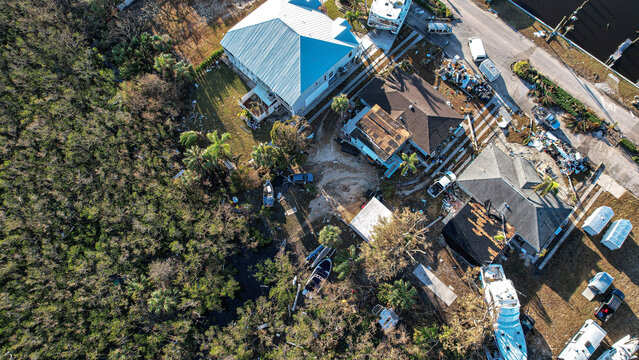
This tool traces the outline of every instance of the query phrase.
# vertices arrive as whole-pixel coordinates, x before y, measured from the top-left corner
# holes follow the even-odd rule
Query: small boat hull
[[[330,258],[328,258],[321,261],[314,270],[306,284],[302,293],[306,297],[311,297],[320,290],[323,286],[326,280],[329,276],[331,272],[332,268],[332,262]]]

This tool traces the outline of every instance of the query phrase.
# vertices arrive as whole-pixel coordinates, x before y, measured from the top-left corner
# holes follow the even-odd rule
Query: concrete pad
[[[608,175],[604,173],[598,178],[597,183],[606,191],[610,193],[618,199],[626,192],[626,189]]]
[[[365,35],[361,38],[364,48],[368,48],[369,44],[373,44],[377,47],[381,49],[386,53],[389,52],[394,42],[397,35],[391,34],[390,31],[375,29],[370,31]]]
[[[455,293],[440,280],[429,270],[423,265],[419,264],[413,273],[422,283],[438,297],[448,306],[452,304],[457,297]]]

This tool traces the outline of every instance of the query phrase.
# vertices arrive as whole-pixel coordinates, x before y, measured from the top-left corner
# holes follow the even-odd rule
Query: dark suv
[[[605,321],[614,314],[624,301],[625,297],[624,293],[618,289],[614,289],[608,297],[606,301],[602,302],[598,309],[595,311],[594,316],[601,321]]]

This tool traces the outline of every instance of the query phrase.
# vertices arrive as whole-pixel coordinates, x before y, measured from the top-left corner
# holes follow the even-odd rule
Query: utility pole
[[[562,19],[545,41],[548,43],[554,38],[563,27],[566,29],[563,34],[564,35],[574,28],[574,21],[578,20],[577,15],[579,12],[590,0],[585,0],[576,10],[571,13],[569,17],[565,16]]]

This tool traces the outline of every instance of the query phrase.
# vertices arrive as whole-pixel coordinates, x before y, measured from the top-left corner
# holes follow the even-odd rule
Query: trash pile
[[[528,145],[537,149],[539,151],[547,152],[556,162],[559,166],[562,174],[565,175],[579,174],[590,169],[590,161],[588,157],[584,157],[577,151],[571,147],[565,144],[551,133],[543,130],[537,132],[531,133]]]
[[[460,210],[463,206],[465,204],[457,198],[452,192],[446,192],[442,204],[442,209],[446,211],[448,213],[452,212],[456,212]]]
[[[444,59],[441,67],[438,72],[442,80],[451,82],[458,86],[463,92],[470,96],[477,96],[482,101],[486,102],[490,100],[493,94],[492,90],[484,80],[480,76],[476,76],[472,69],[461,61],[457,55],[452,59]]]

